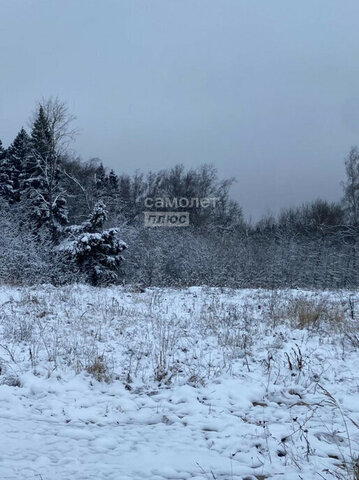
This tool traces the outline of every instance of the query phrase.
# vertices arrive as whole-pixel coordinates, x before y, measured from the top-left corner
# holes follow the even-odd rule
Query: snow
[[[193,287],[186,289],[150,289],[138,294],[129,287],[94,288],[80,285],[57,288],[46,285],[27,289],[0,287],[0,479],[78,480],[83,479],[192,479],[292,479],[349,478],[351,461],[359,451],[359,385],[358,378],[359,350],[356,346],[358,318],[351,319],[347,302],[350,294],[357,305],[359,294],[344,291],[328,292],[239,290]],[[318,323],[299,329],[294,306],[303,299],[325,307]]]

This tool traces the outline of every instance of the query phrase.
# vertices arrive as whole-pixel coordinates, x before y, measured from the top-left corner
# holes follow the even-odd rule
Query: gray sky
[[[343,160],[351,145],[359,143],[359,0],[270,0],[51,0],[0,0],[0,137],[7,146],[28,118],[36,101],[42,97],[57,96],[68,103],[82,132],[73,147],[83,158],[100,157],[106,165],[120,172],[155,170],[181,163],[188,167],[209,163],[216,165],[221,176],[238,178],[231,194],[241,203],[247,217],[257,218],[262,214],[318,198],[337,200],[341,194],[340,182],[344,176]]]

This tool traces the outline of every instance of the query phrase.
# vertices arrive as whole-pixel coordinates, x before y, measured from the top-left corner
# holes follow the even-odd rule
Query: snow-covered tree
[[[344,205],[345,205],[349,220],[352,225],[359,225],[359,151],[357,147],[353,147],[350,151],[348,156],[345,162],[346,174],[346,180],[344,184]]]
[[[8,201],[10,197],[12,189],[12,184],[10,175],[9,166],[6,160],[6,151],[0,139],[0,193],[1,197]]]
[[[21,219],[18,210],[18,205],[11,206],[6,200],[0,198],[0,255],[1,259],[0,266],[0,282],[4,282],[10,284],[33,284],[39,282],[50,282],[51,267],[49,261],[49,251],[46,244],[40,244],[26,227],[22,228],[21,223]]]
[[[13,142],[7,150],[5,159],[3,160],[2,167],[2,174],[4,179],[1,183],[4,189],[6,185],[7,196],[5,197],[10,203],[19,202],[21,195],[21,182],[23,169],[27,162],[30,152],[30,139],[26,131],[22,128],[15,138]],[[6,177],[6,182],[4,181]]]
[[[79,225],[72,226],[67,228],[68,237],[60,244],[59,249],[71,261],[78,267],[80,272],[86,276],[87,281],[93,285],[103,285],[115,282],[118,278],[120,264],[123,258],[121,254],[126,249],[126,244],[118,238],[120,229],[114,228],[103,230],[107,215],[106,207],[104,203],[100,201],[95,206],[93,211],[87,221]]]
[[[102,199],[106,195],[108,180],[106,173],[106,171],[102,163],[101,162],[96,171],[94,180],[95,182],[96,191],[97,197],[98,199]]]
[[[46,227],[53,238],[57,237],[63,225],[67,224],[67,210],[66,193],[63,188],[62,181],[62,173],[60,167],[60,161],[61,157],[58,146],[56,142],[56,132],[54,124],[54,120],[51,116],[51,111],[45,109],[41,104],[38,113],[33,123],[30,144],[30,152],[22,174],[23,196],[24,202],[36,229]]]
[[[5,158],[6,154],[6,151],[4,147],[3,146],[1,139],[0,140],[0,161],[1,161]]]
[[[105,194],[101,197],[106,204],[108,211],[108,220],[112,223],[118,223],[124,220],[124,204],[120,196],[119,185],[119,179],[115,172],[111,169],[109,173],[106,175]]]

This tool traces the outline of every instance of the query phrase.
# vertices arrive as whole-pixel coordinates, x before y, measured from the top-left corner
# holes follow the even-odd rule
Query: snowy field
[[[86,480],[243,479],[247,480],[352,479],[359,478],[359,467],[355,473],[356,456],[359,452],[359,295],[349,291],[324,292],[245,290],[240,291],[202,287],[183,289],[147,289],[144,293],[129,287],[99,289],[78,285],[60,288],[46,286],[27,289],[0,287],[0,480]]]

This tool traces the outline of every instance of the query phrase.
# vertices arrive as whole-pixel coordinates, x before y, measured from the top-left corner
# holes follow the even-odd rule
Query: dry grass
[[[326,298],[313,298],[300,297],[290,300],[287,312],[289,318],[292,322],[294,327],[303,329],[304,328],[318,328],[322,322],[329,324],[334,327],[341,325],[345,316],[344,310],[336,304],[330,303]]]
[[[86,366],[86,371],[96,379],[97,381],[102,382],[107,382],[107,383],[111,381],[111,375],[110,375],[108,366],[105,359],[103,355],[97,355],[93,360],[91,363]]]

